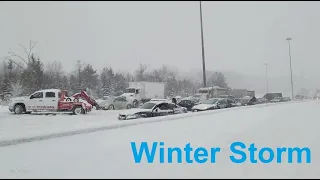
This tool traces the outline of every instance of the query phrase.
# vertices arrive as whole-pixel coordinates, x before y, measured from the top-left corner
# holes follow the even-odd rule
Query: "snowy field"
[[[320,178],[319,164],[320,154],[319,137],[320,101],[308,101],[234,108],[207,112],[185,114],[140,120],[120,121],[116,119],[118,112],[94,111],[87,115],[80,116],[59,115],[55,116],[33,115],[26,115],[18,116],[10,114],[5,107],[0,108],[0,141],[11,141],[18,138],[23,138],[68,132],[89,129],[100,128],[98,132],[88,133],[80,132],[76,135],[44,140],[35,139],[28,143],[7,146],[3,143],[0,149],[0,178],[276,178]],[[131,140],[138,142],[145,141],[150,142],[161,141],[167,145],[183,147],[189,142],[193,146],[214,147],[218,146],[224,149],[228,149],[229,144],[235,141],[241,141],[248,144],[255,143],[258,147],[267,146],[276,148],[281,146],[302,147],[309,147],[312,151],[312,164],[233,164],[229,159],[230,152],[222,151],[217,158],[217,164],[206,163],[202,164],[160,164],[156,162],[152,164],[143,163],[135,165],[130,144]],[[119,127],[116,129],[108,129],[107,127]],[[133,125],[138,123],[142,124],[125,127],[129,124]]]

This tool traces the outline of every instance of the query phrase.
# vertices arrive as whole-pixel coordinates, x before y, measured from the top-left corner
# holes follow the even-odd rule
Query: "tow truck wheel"
[[[78,106],[74,108],[73,113],[73,114],[77,115],[82,114],[86,113],[85,112],[83,108],[79,106]]]
[[[16,114],[20,114],[24,113],[24,107],[21,105],[16,105],[14,108],[14,113]]]
[[[108,108],[108,110],[114,110],[114,105],[110,105]]]

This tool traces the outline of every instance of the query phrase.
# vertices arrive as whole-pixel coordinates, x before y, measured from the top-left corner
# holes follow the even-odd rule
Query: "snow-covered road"
[[[54,116],[52,115],[15,115],[9,112],[7,106],[0,106],[0,147],[9,144],[15,144],[27,141],[33,141],[39,139],[46,139],[56,137],[66,136],[98,131],[106,129],[115,128],[126,126],[134,125],[138,123],[147,123],[155,121],[161,121],[166,120],[179,119],[183,117],[197,116],[202,113],[203,115],[232,110],[237,110],[245,108],[257,108],[255,107],[241,107],[229,109],[223,109],[216,112],[210,111],[204,112],[200,112],[196,114],[192,113],[177,115],[172,116],[174,117],[161,117],[135,120],[133,121],[121,121],[117,120],[117,115],[123,110],[109,111],[93,111],[85,115],[75,116],[62,114]],[[268,106],[277,106],[280,104],[270,104]],[[263,107],[266,105],[258,105],[258,107]]]
[[[320,178],[319,164],[320,160],[319,154],[320,150],[319,140],[320,135],[318,130],[320,126],[320,101],[310,101],[312,102],[295,103],[267,106],[261,106],[224,111],[198,116],[181,118],[175,121],[167,121],[159,123],[151,123],[73,136],[51,139],[4,147],[0,147],[0,178],[133,178],[276,178]],[[159,164],[157,160],[154,164],[144,163],[135,165],[130,145],[131,141],[165,142],[165,146],[174,146],[183,147],[188,143],[195,147],[203,146],[207,148],[219,146],[223,149],[228,149],[229,144],[235,141],[241,141],[248,144],[255,143],[257,147],[268,146],[273,148],[286,146],[290,147],[309,147],[312,151],[312,164],[306,164],[234,164],[229,160],[230,152],[222,150],[217,158],[216,164],[207,163],[203,164]]]

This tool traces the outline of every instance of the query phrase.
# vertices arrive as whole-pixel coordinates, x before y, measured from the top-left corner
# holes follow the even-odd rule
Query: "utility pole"
[[[81,91],[81,61],[79,60],[77,60],[78,75],[78,90]]]
[[[203,29],[202,11],[202,4],[200,0],[200,16],[201,30],[201,34],[202,50],[202,58],[203,74],[203,86],[206,87],[206,75],[205,60],[204,45]]]
[[[269,64],[265,63],[266,69],[266,95],[268,92],[268,65]]]
[[[291,42],[292,38],[287,38],[286,40],[288,41],[289,49],[289,54],[290,66],[290,70],[291,82],[292,100],[294,99],[293,84],[292,69],[292,65],[291,61],[292,63],[291,58],[291,51],[290,40]]]

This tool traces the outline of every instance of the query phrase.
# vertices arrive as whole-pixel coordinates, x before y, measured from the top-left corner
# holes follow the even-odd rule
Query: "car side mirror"
[[[33,96],[30,96],[30,99],[33,99]]]

